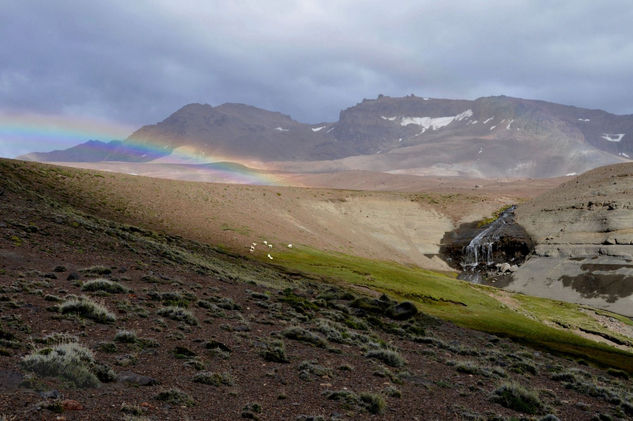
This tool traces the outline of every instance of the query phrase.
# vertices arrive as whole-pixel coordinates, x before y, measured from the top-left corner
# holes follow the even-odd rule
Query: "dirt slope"
[[[565,183],[559,187],[519,206],[516,213],[520,224],[524,226],[537,242],[535,254],[515,275],[515,280],[508,288],[530,294],[586,304],[633,316],[633,164],[622,164],[593,170]]]
[[[198,241],[220,244],[246,254],[252,242],[272,241],[275,247],[284,247],[290,243],[306,244],[316,248],[362,256],[415,264],[429,269],[450,270],[448,266],[436,256],[442,236],[456,224],[486,217],[504,205],[520,199],[507,189],[507,195],[487,193],[473,187],[456,191],[421,193],[354,191],[308,188],[259,186],[200,183],[140,177],[122,174],[101,173],[3,160],[6,171],[14,171],[22,177],[37,181],[33,186],[44,191],[51,189],[64,191],[70,201],[83,209],[105,216],[116,216],[128,222],[144,224]]]
[[[373,301],[335,286],[220,251],[199,243],[83,213],[74,207],[115,215],[109,205],[134,207],[118,195],[88,196],[79,183],[73,184],[77,190],[66,189],[65,178],[88,178],[97,190],[106,187],[98,181],[107,179],[33,165],[26,168],[2,160],[0,224],[0,419],[57,420],[260,420],[357,419],[414,420],[539,418],[550,412],[563,419],[590,420],[597,416],[624,417],[633,415],[631,382],[624,372],[581,366],[574,360],[557,357],[500,338],[468,330],[421,315],[395,320],[381,307],[387,300]],[[65,311],[67,302],[81,295],[105,307],[117,320],[103,322],[83,310]],[[86,354],[71,365],[55,365],[59,340]],[[121,286],[125,290],[89,290],[90,280],[101,278]],[[524,396],[525,405],[511,404],[513,396]],[[29,356],[47,364],[25,364],[23,359]],[[151,207],[147,212],[148,225],[156,225]],[[176,304],[181,310],[177,314],[168,309]]]

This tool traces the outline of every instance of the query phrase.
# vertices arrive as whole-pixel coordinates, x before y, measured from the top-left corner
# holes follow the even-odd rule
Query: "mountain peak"
[[[147,144],[152,151],[160,151],[161,156],[170,154],[174,149],[188,147],[210,157],[282,162],[282,168],[298,168],[295,161],[316,161],[309,166],[315,171],[355,169],[420,174],[490,177],[550,177],[582,172],[595,167],[624,161],[633,156],[633,117],[612,115],[603,111],[579,108],[542,101],[515,98],[503,95],[486,97],[471,100],[428,98],[411,95],[399,98],[380,95],[375,99],[367,99],[342,111],[338,122],[313,125],[297,122],[288,115],[240,103],[227,103],[214,107],[208,104],[193,103],[184,106],[161,122],[140,128],[128,138],[128,142]],[[147,161],[157,158],[154,153],[131,154],[125,152],[126,144],[107,158]]]

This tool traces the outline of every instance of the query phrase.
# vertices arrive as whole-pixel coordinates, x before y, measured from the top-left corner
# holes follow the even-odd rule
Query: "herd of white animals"
[[[250,246],[250,253],[256,252],[255,251],[255,247],[256,249],[257,244],[256,242],[252,242]],[[271,249],[273,248],[273,244],[268,242],[267,240],[263,240],[264,246],[266,246]],[[273,260],[273,258],[269,252],[267,255],[267,257],[271,260]],[[287,246],[288,248],[292,248],[293,246],[292,244],[288,244]]]

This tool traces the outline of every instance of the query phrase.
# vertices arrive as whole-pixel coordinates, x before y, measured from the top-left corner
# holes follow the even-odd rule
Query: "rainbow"
[[[27,113],[14,113],[0,112],[0,156],[14,157],[36,151],[62,149],[92,140],[99,140],[109,142],[115,139],[126,139],[124,151],[127,156],[131,155],[151,162],[141,164],[125,162],[128,166],[134,164],[138,165],[169,164],[180,166],[196,166],[195,171],[205,171],[205,181],[212,181],[243,184],[268,185],[286,185],[282,177],[273,172],[270,167],[261,162],[228,156],[204,154],[190,147],[182,147],[172,150],[152,139],[127,138],[134,131],[132,127],[97,119]],[[113,144],[92,142],[85,146],[104,152],[114,152]]]

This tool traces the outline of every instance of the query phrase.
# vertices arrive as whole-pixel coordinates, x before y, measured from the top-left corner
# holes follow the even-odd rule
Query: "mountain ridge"
[[[298,166],[313,167],[315,171],[332,170],[373,170],[409,173],[424,171],[434,174],[488,177],[552,177],[582,172],[598,166],[622,162],[633,156],[633,115],[613,115],[605,111],[504,96],[484,97],[473,100],[435,99],[413,96],[391,97],[381,95],[375,99],[366,99],[339,112],[339,121],[310,124],[298,122],[288,115],[243,104],[227,103],[214,107],[208,104],[187,104],[159,123],[140,127],[116,148],[101,158],[105,161],[117,160],[147,162],[170,154],[177,148],[186,147],[208,160],[256,160],[284,170]],[[140,146],[152,151],[148,154],[127,153]],[[53,161],[45,154],[37,154],[38,160]]]

